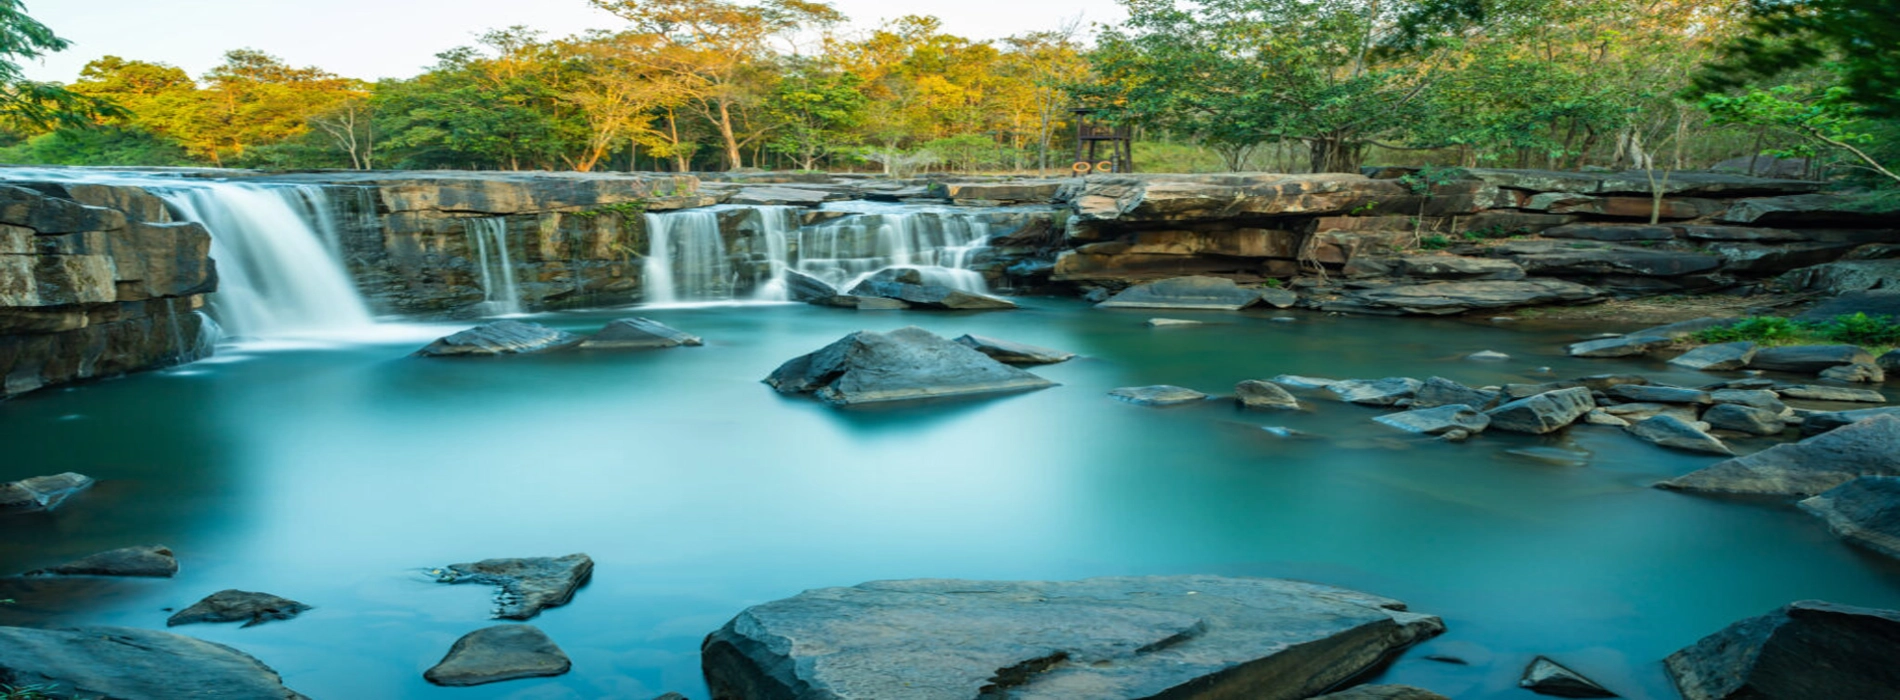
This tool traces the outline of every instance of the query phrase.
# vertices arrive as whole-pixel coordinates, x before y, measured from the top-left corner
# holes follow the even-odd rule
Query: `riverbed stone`
[[[955,342],[971,348],[1000,362],[1015,365],[1037,365],[1061,363],[1073,358],[1076,354],[1049,348],[971,334],[966,334],[955,339]]]
[[[1866,476],[1854,479],[1821,494],[1799,502],[1802,509],[1824,520],[1834,534],[1848,541],[1895,559],[1900,559],[1900,476]]]
[[[1830,431],[1854,423],[1882,415],[1900,416],[1900,405],[1844,411],[1818,412],[1806,415],[1801,424],[1803,434],[1811,436]]]
[[[1660,446],[1688,451],[1732,456],[1733,452],[1723,441],[1708,434],[1703,428],[1692,422],[1686,421],[1676,416],[1664,414],[1633,423],[1626,431],[1639,438]]]
[[[1577,421],[1596,406],[1588,388],[1573,387],[1542,393],[1498,406],[1488,412],[1492,428],[1513,432],[1536,434],[1545,434],[1557,431]]]
[[[1585,414],[1582,421],[1591,425],[1600,425],[1623,428],[1631,425],[1630,421],[1601,409],[1595,409]]]
[[[1269,381],[1255,380],[1245,380],[1236,384],[1235,390],[1237,398],[1243,406],[1250,409],[1267,410],[1296,410],[1300,408],[1299,400],[1279,385]]]
[[[1788,409],[1775,392],[1761,389],[1718,389],[1710,392],[1711,400],[1716,404],[1734,404],[1756,408],[1771,412],[1778,416]]]
[[[94,554],[81,559],[45,569],[28,572],[28,576],[96,576],[169,578],[177,573],[179,565],[171,549],[161,545],[127,547]]]
[[[1379,406],[1392,406],[1411,399],[1416,393],[1423,383],[1415,379],[1404,377],[1390,377],[1376,380],[1344,380],[1327,385],[1324,389],[1343,401],[1362,405]]]
[[[1631,402],[1697,404],[1706,405],[1712,403],[1712,398],[1708,392],[1695,389],[1658,385],[1646,385],[1624,384],[1608,388],[1605,392],[1609,396],[1618,400]]]
[[[1876,359],[1876,364],[1882,368],[1889,371],[1900,370],[1900,349],[1895,349],[1883,354]]]
[[[672,328],[654,320],[642,317],[635,317],[611,321],[601,331],[581,342],[580,347],[587,349],[650,349],[686,346],[700,346],[704,344],[701,338]]]
[[[1674,340],[1666,337],[1654,336],[1620,336],[1616,337],[1585,341],[1569,345],[1565,351],[1572,357],[1600,358],[1629,357],[1646,355],[1655,350],[1673,344]]]
[[[1481,432],[1490,425],[1491,419],[1473,406],[1455,404],[1423,409],[1412,410],[1378,416],[1373,419],[1379,423],[1409,432],[1430,435],[1445,435],[1457,431],[1467,437]]]
[[[1740,404],[1718,404],[1703,412],[1701,419],[1716,429],[1734,431],[1763,436],[1777,435],[1783,432],[1787,426],[1778,412]]]
[[[1820,372],[1818,377],[1827,380],[1851,383],[1867,383],[1876,384],[1885,382],[1886,378],[1884,370],[1876,364],[1870,363],[1855,363],[1828,368]]]
[[[1685,700],[1749,700],[1757,698],[1780,700],[1831,700],[1891,697],[1900,685],[1900,637],[1900,611],[1865,608],[1809,600],[1796,602],[1764,616],[1741,620],[1665,658],[1665,667]]]
[[[1520,687],[1542,695],[1571,698],[1605,698],[1618,696],[1594,681],[1544,656],[1536,656],[1522,673],[1519,683]]]
[[[503,624],[477,630],[458,639],[444,658],[424,673],[425,679],[434,684],[455,687],[464,687],[524,678],[556,676],[567,673],[571,668],[571,660],[543,631],[529,624]]]
[[[1174,309],[1239,310],[1262,303],[1261,290],[1241,288],[1231,279],[1203,276],[1187,276],[1135,285],[1098,304],[1098,308],[1151,308]]]
[[[1144,697],[1293,699],[1310,697],[1373,666],[1384,655],[1442,632],[1438,618],[1404,611],[1403,603],[1357,592],[1295,581],[1201,576],[1096,578],[1065,582],[922,580],[873,582],[852,587],[819,589],[749,608],[706,639],[702,651],[703,670],[714,699],[864,699],[953,700],[1005,696],[1019,700]]]
[[[1449,255],[1417,255],[1413,256],[1403,256],[1398,259],[1398,273],[1407,277],[1431,279],[1521,280],[1526,276],[1522,268],[1507,260]]]
[[[1669,360],[1669,364],[1685,368],[1709,371],[1724,371],[1737,370],[1747,367],[1757,352],[1757,346],[1751,342],[1742,341],[1709,345],[1696,348]]]
[[[446,357],[489,356],[536,353],[568,348],[580,344],[584,339],[580,336],[537,324],[513,320],[502,320],[485,324],[438,339],[414,354],[425,357]]]
[[[1597,409],[1628,421],[1636,422],[1660,415],[1671,415],[1683,421],[1692,423],[1700,420],[1700,412],[1696,406],[1692,404],[1628,403],[1604,406]]]
[[[117,698],[225,698],[301,700],[305,697],[284,686],[280,675],[258,660],[231,647],[166,632],[118,627],[86,627],[70,629],[33,629],[0,626],[0,680],[17,687],[56,686],[60,697]]]
[[[1777,385],[1773,390],[1783,398],[1816,401],[1860,403],[1887,403],[1884,395],[1876,391],[1846,387],[1819,385]]]
[[[1417,409],[1459,404],[1466,405],[1481,410],[1488,409],[1498,401],[1499,392],[1476,389],[1446,378],[1434,376],[1422,382],[1414,396],[1410,407]]]
[[[1160,318],[1158,317],[1149,319],[1145,322],[1145,326],[1158,328],[1163,327],[1179,327],[1205,325],[1205,322],[1197,320],[1166,318]]]
[[[1793,443],[1781,444],[1759,452],[1728,460],[1657,484],[1660,488],[1689,491],[1812,497],[1861,476],[1900,476],[1900,417],[1880,415]]]
[[[840,295],[840,290],[830,283],[817,277],[792,269],[785,269],[782,277],[788,298],[793,301],[809,303],[820,303]]]
[[[874,277],[861,282],[849,290],[849,294],[861,298],[881,298],[902,301],[911,308],[931,310],[1004,310],[1020,308],[1014,302],[985,294],[961,291],[942,285],[892,281]],[[859,308],[865,308],[861,302]]]
[[[165,624],[169,627],[187,624],[245,621],[244,628],[274,620],[289,620],[312,608],[307,604],[265,593],[228,589],[217,592],[170,616]]]
[[[980,352],[913,326],[886,332],[859,331],[814,352],[785,362],[764,381],[781,393],[808,393],[831,405],[846,405],[1017,392],[1056,386],[1053,382],[1000,362]]]
[[[498,587],[496,617],[505,619],[528,620],[538,615],[542,610],[567,604],[581,586],[591,578],[595,563],[587,554],[578,553],[559,557],[503,558],[451,565],[437,574],[438,581],[452,584],[473,583]]]
[[[33,477],[11,482],[0,483],[0,515],[53,511],[72,496],[93,486],[95,482],[92,478],[73,472],[66,472],[61,474]]]
[[[1493,310],[1525,306],[1568,305],[1600,301],[1606,297],[1599,290],[1573,282],[1551,279],[1526,279],[1522,280],[1474,280],[1380,287],[1355,291],[1342,295],[1349,304],[1369,310],[1417,315],[1454,315],[1479,310]]]
[[[1268,381],[1286,387],[1309,390],[1326,388],[1342,380],[1286,374],[1280,374]]]
[[[1875,358],[1859,347],[1851,345],[1797,345],[1789,346],[1761,348],[1751,360],[1748,366],[1753,369],[1770,370],[1809,374],[1817,374],[1835,366],[1863,363],[1872,364]]]
[[[1146,406],[1170,406],[1198,402],[1207,399],[1209,395],[1190,389],[1169,385],[1154,385],[1150,386],[1118,388],[1109,392],[1110,396],[1129,403]]]

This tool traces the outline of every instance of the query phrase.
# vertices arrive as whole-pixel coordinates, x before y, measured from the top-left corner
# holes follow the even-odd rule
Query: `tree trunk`
[[[718,114],[717,125],[725,146],[730,170],[738,170],[742,168],[742,154],[740,145],[737,140],[728,103],[722,99],[718,104]]]

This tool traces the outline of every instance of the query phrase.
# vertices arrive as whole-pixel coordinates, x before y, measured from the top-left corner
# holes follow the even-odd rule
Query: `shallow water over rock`
[[[1343,318],[1296,312],[1169,312],[1208,324],[1190,329],[1147,328],[1151,311],[1090,309],[1084,303],[1026,298],[1012,313],[878,313],[790,304],[533,315],[529,321],[583,334],[635,313],[705,338],[693,352],[544,354],[469,363],[405,358],[426,337],[352,346],[225,350],[212,362],[0,402],[0,444],[9,445],[5,480],[74,470],[100,480],[52,513],[0,519],[0,575],[45,567],[111,548],[162,541],[178,554],[175,580],[43,579],[0,583],[0,624],[163,626],[167,612],[224,588],[267,591],[315,606],[290,624],[180,628],[256,656],[310,697],[652,697],[672,689],[700,699],[699,641],[745,607],[813,588],[920,577],[1056,580],[1115,575],[1205,574],[1299,578],[1391,597],[1443,617],[1449,631],[1400,658],[1378,681],[1416,685],[1460,699],[1523,698],[1518,674],[1541,653],[1629,698],[1674,698],[1660,659],[1733,622],[1804,598],[1900,609],[1900,565],[1842,542],[1792,505],[1716,499],[1649,488],[1722,459],[1660,449],[1608,426],[1577,425],[1556,437],[1490,431],[1457,445],[1404,436],[1371,421],[1385,411],[1294,389],[1312,411],[1244,411],[1230,397],[1237,382],[1286,374],[1334,378],[1441,377],[1473,387],[1530,384],[1616,371],[1694,387],[1726,376],[1673,368],[1658,359],[1570,359],[1562,348],[1592,332],[1633,330],[1448,319]],[[858,330],[889,331],[909,324],[948,338],[968,333],[1077,352],[1077,359],[1030,370],[1063,386],[999,398],[842,410],[774,392],[758,380],[785,361]],[[461,689],[434,688],[421,676],[458,637],[490,623],[491,589],[436,584],[427,564],[583,551],[597,562],[592,582],[569,603],[534,620],[574,661],[569,675]],[[1163,383],[1225,397],[1162,411],[1113,400],[1111,389]],[[1508,453],[1517,449],[1587,455],[1587,467],[1553,464]],[[1510,354],[1510,361],[1474,363],[1463,357],[1486,348]],[[1760,438],[1729,438],[1739,454],[1767,446]],[[1264,426],[1311,436],[1285,440]]]

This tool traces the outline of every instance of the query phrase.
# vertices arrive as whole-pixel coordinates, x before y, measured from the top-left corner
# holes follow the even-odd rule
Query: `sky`
[[[619,20],[578,0],[197,0],[26,0],[28,13],[74,44],[68,50],[22,65],[29,79],[71,82],[88,61],[107,55],[171,64],[197,76],[221,62],[225,50],[255,47],[297,66],[316,66],[343,76],[365,79],[413,76],[434,62],[436,52],[471,43],[481,30],[520,24],[542,30],[553,38],[620,24]],[[881,20],[911,14],[931,14],[943,20],[946,32],[978,39],[998,38],[1023,32],[1050,29],[1078,15],[1088,22],[1115,22],[1124,16],[1114,0],[834,0],[832,4],[860,27],[875,26]]]

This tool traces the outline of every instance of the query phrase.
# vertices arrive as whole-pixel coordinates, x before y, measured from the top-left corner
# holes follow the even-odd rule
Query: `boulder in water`
[[[1786,429],[1786,424],[1781,418],[1778,412],[1746,405],[1725,403],[1713,406],[1703,413],[1701,420],[1716,429],[1733,431],[1762,436],[1778,435]]]
[[[1870,363],[1854,363],[1829,368],[1820,372],[1818,377],[1828,380],[1850,383],[1861,383],[1876,384],[1886,382],[1885,370],[1876,364]]]
[[[1374,421],[1408,432],[1432,435],[1442,435],[1460,430],[1467,436],[1481,432],[1490,425],[1490,418],[1476,409],[1467,405],[1454,404],[1377,416]]]
[[[1570,698],[1608,698],[1617,696],[1597,683],[1570,669],[1544,656],[1536,656],[1524,671],[1518,685],[1539,694]]]
[[[811,303],[823,303],[830,299],[839,295],[839,290],[829,282],[808,274],[791,269],[785,269],[782,274],[788,298],[793,301]]]
[[[1537,394],[1501,405],[1487,412],[1492,428],[1513,432],[1540,434],[1554,432],[1572,424],[1596,407],[1589,389],[1584,387],[1572,387]]]
[[[244,621],[245,628],[273,620],[288,620],[312,608],[305,604],[270,594],[227,589],[208,596],[189,607],[174,614],[166,621],[167,627],[198,623],[214,623]]]
[[[1708,371],[1720,371],[1737,370],[1747,367],[1758,351],[1754,343],[1744,341],[1709,345],[1696,348],[1669,360],[1669,364],[1687,368]]]
[[[1893,698],[1900,680],[1900,611],[1871,609],[1814,601],[1799,601],[1764,616],[1741,620],[1665,658],[1665,667],[1685,700],[1843,700],[1849,698]]]
[[[901,301],[911,308],[937,310],[999,310],[1020,308],[1013,302],[988,295],[957,290],[945,285],[927,283],[920,270],[912,268],[891,268],[877,273],[853,286],[848,293],[859,298],[881,298]],[[861,301],[858,308],[866,308]]]
[[[1610,397],[1621,401],[1641,403],[1665,403],[1706,405],[1714,402],[1709,393],[1700,390],[1660,385],[1632,384],[1623,384],[1610,387],[1604,392]]]
[[[442,661],[424,672],[425,679],[437,685],[461,687],[525,678],[563,675],[571,669],[571,660],[545,633],[532,625],[507,623],[474,631],[457,640]]]
[[[1675,343],[1673,339],[1657,336],[1619,336],[1615,337],[1586,341],[1572,344],[1567,347],[1567,353],[1572,357],[1603,358],[1628,357],[1646,355],[1652,351]]]
[[[957,338],[954,342],[964,345],[1001,362],[1016,365],[1035,365],[1060,363],[1072,359],[1075,354],[1038,346],[970,334]]]
[[[1783,398],[1816,401],[1860,403],[1886,403],[1886,396],[1876,391],[1835,386],[1813,385],[1777,385],[1773,390]]]
[[[1144,324],[1150,327],[1176,327],[1204,325],[1205,322],[1196,320],[1165,318],[1149,318]]]
[[[1858,346],[1850,345],[1799,345],[1791,346],[1760,348],[1748,364],[1749,368],[1809,374],[1817,374],[1832,367],[1862,363],[1872,364],[1876,359]]]
[[[1498,392],[1475,389],[1445,378],[1433,376],[1423,382],[1413,398],[1411,406],[1414,409],[1463,404],[1480,410],[1489,409],[1499,398]]]
[[[1244,407],[1251,409],[1299,409],[1300,405],[1296,397],[1277,384],[1268,381],[1246,380],[1238,383],[1235,388],[1237,398]]]
[[[1099,308],[1138,308],[1239,310],[1262,303],[1261,290],[1241,288],[1229,279],[1204,276],[1187,276],[1134,285],[1098,305]]]
[[[1343,589],[1294,581],[1200,576],[1095,578],[1068,582],[925,580],[871,582],[848,588],[819,589],[747,609],[706,639],[701,651],[704,674],[713,698],[963,698],[1311,697],[1376,666],[1387,655],[1444,631],[1439,618],[1407,612],[1401,602]]]
[[[1151,386],[1118,388],[1109,392],[1110,396],[1129,403],[1146,406],[1169,406],[1203,401],[1209,397],[1205,394],[1191,389],[1169,385],[1155,385]]]
[[[1833,533],[1848,541],[1896,559],[1900,559],[1900,476],[1867,476],[1854,479],[1823,493],[1799,502],[1800,508],[1825,520]]]
[[[1733,451],[1720,440],[1708,434],[1702,427],[1674,415],[1660,414],[1634,423],[1626,429],[1631,435],[1660,446],[1688,451],[1724,455],[1734,455]]]
[[[60,696],[120,698],[225,698],[301,700],[305,697],[285,687],[277,673],[253,657],[226,646],[166,632],[118,627],[93,627],[55,630],[0,627],[0,677],[15,687],[55,686]]]
[[[1900,476],[1900,417],[1880,415],[1793,443],[1781,444],[1759,452],[1724,461],[1703,469],[1656,484],[1661,488],[1690,491],[1791,496],[1810,496],[1822,493],[1861,476]]]
[[[1900,406],[1891,406],[1845,411],[1815,413],[1807,415],[1801,423],[1802,433],[1809,436],[1816,435],[1880,415],[1900,416]]]
[[[29,576],[57,575],[62,576],[100,576],[170,578],[180,569],[171,549],[163,546],[134,546],[103,552],[50,568],[28,572]]]
[[[441,338],[415,353],[417,356],[430,357],[487,356],[543,352],[571,347],[583,342],[583,337],[537,324],[511,320],[502,320],[485,324]]]
[[[452,584],[475,583],[499,587],[497,617],[505,619],[530,620],[546,608],[564,605],[570,601],[578,588],[590,579],[594,564],[589,556],[578,553],[556,558],[547,557],[490,559],[472,563],[456,564],[435,572],[439,581]]]
[[[1382,406],[1393,406],[1412,399],[1423,384],[1418,380],[1405,377],[1390,377],[1377,380],[1345,380],[1332,383],[1324,388],[1336,396],[1341,400],[1361,405]]]
[[[679,331],[653,320],[642,317],[636,317],[611,321],[599,332],[583,341],[579,346],[585,349],[635,349],[666,348],[682,346],[700,346],[704,343],[699,337]]]
[[[73,495],[90,488],[95,483],[92,478],[72,472],[53,475],[34,477],[17,481],[0,483],[0,515],[52,511]]]
[[[973,349],[945,339],[914,326],[883,333],[859,331],[816,351],[784,363],[764,381],[781,393],[810,393],[833,406],[1002,393],[1046,388],[1056,383],[999,362]]]

